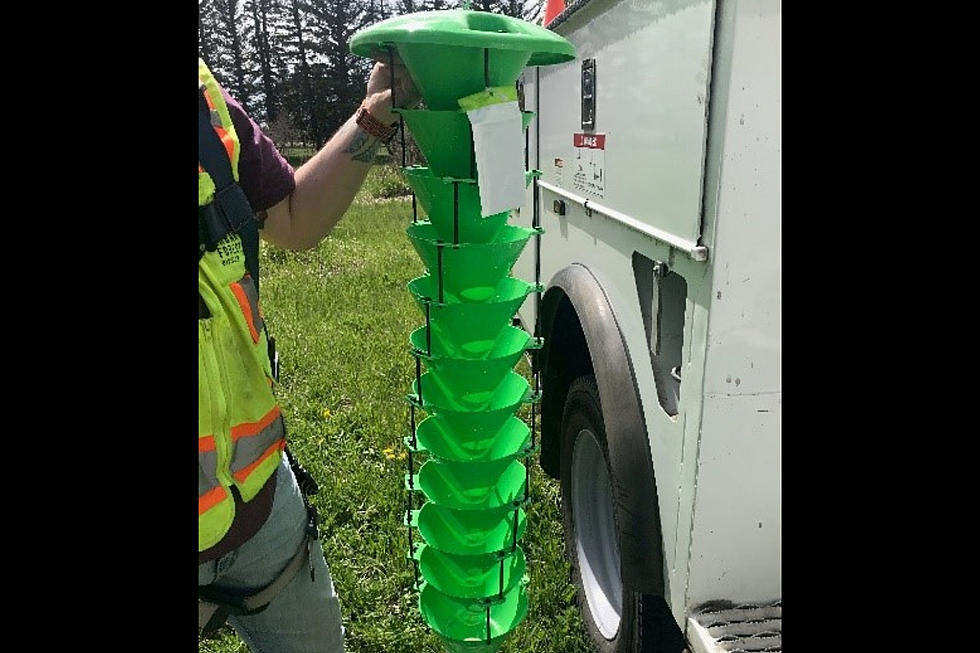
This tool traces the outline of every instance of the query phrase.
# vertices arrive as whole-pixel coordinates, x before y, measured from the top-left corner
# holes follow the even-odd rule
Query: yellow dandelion
[[[322,412],[322,416],[325,418],[330,418],[332,414],[329,408],[325,408]]]
[[[403,452],[398,455],[398,459],[401,460],[405,460],[407,457],[407,452]]]
[[[386,459],[391,460],[395,459],[395,455],[386,453],[385,455]]]
[[[387,455],[395,453],[394,452],[394,448],[392,447],[388,447],[384,449],[383,448],[383,453]]]

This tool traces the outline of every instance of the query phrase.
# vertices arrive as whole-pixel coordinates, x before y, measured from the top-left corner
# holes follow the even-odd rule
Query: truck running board
[[[736,604],[726,601],[710,602],[697,608],[688,620],[687,638],[690,644],[690,653],[781,653],[781,599],[767,605]]]

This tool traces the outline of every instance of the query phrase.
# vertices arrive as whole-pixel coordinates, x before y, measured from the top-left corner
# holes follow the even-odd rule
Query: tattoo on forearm
[[[377,150],[380,144],[380,140],[358,129],[351,143],[344,151],[350,153],[352,160],[369,163],[373,162]]]

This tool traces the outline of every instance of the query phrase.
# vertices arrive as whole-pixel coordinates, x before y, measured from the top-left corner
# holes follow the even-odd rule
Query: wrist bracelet
[[[387,126],[378,120],[368,111],[366,107],[362,104],[358,112],[355,123],[367,133],[386,143],[394,136],[397,131],[396,126]]]

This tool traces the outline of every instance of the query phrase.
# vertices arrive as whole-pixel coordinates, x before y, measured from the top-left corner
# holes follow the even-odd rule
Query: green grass
[[[314,148],[306,146],[290,146],[281,148],[281,152],[284,157],[294,168],[298,167],[312,156],[315,152]]]
[[[405,451],[400,440],[408,431],[408,408],[403,399],[414,376],[414,362],[408,351],[408,334],[423,321],[405,285],[424,271],[403,231],[411,219],[411,203],[403,199],[370,201],[387,172],[377,165],[349,211],[333,233],[312,251],[296,253],[263,246],[261,257],[263,309],[280,351],[282,367],[278,391],[293,451],[321,485],[315,500],[321,516],[322,543],[342,605],[348,653],[441,653],[444,649],[418,613],[417,595],[411,588],[413,572],[405,557],[408,542],[401,521],[406,502],[403,484],[406,461],[386,459],[384,448]],[[521,542],[528,559],[530,612],[502,647],[502,653],[584,653],[589,651],[575,605],[568,567],[564,559],[558,483],[545,476],[535,460],[531,467],[532,495],[528,528]],[[226,625],[218,639],[200,642],[200,653],[244,653],[249,650]],[[518,370],[528,373],[525,361]]]

